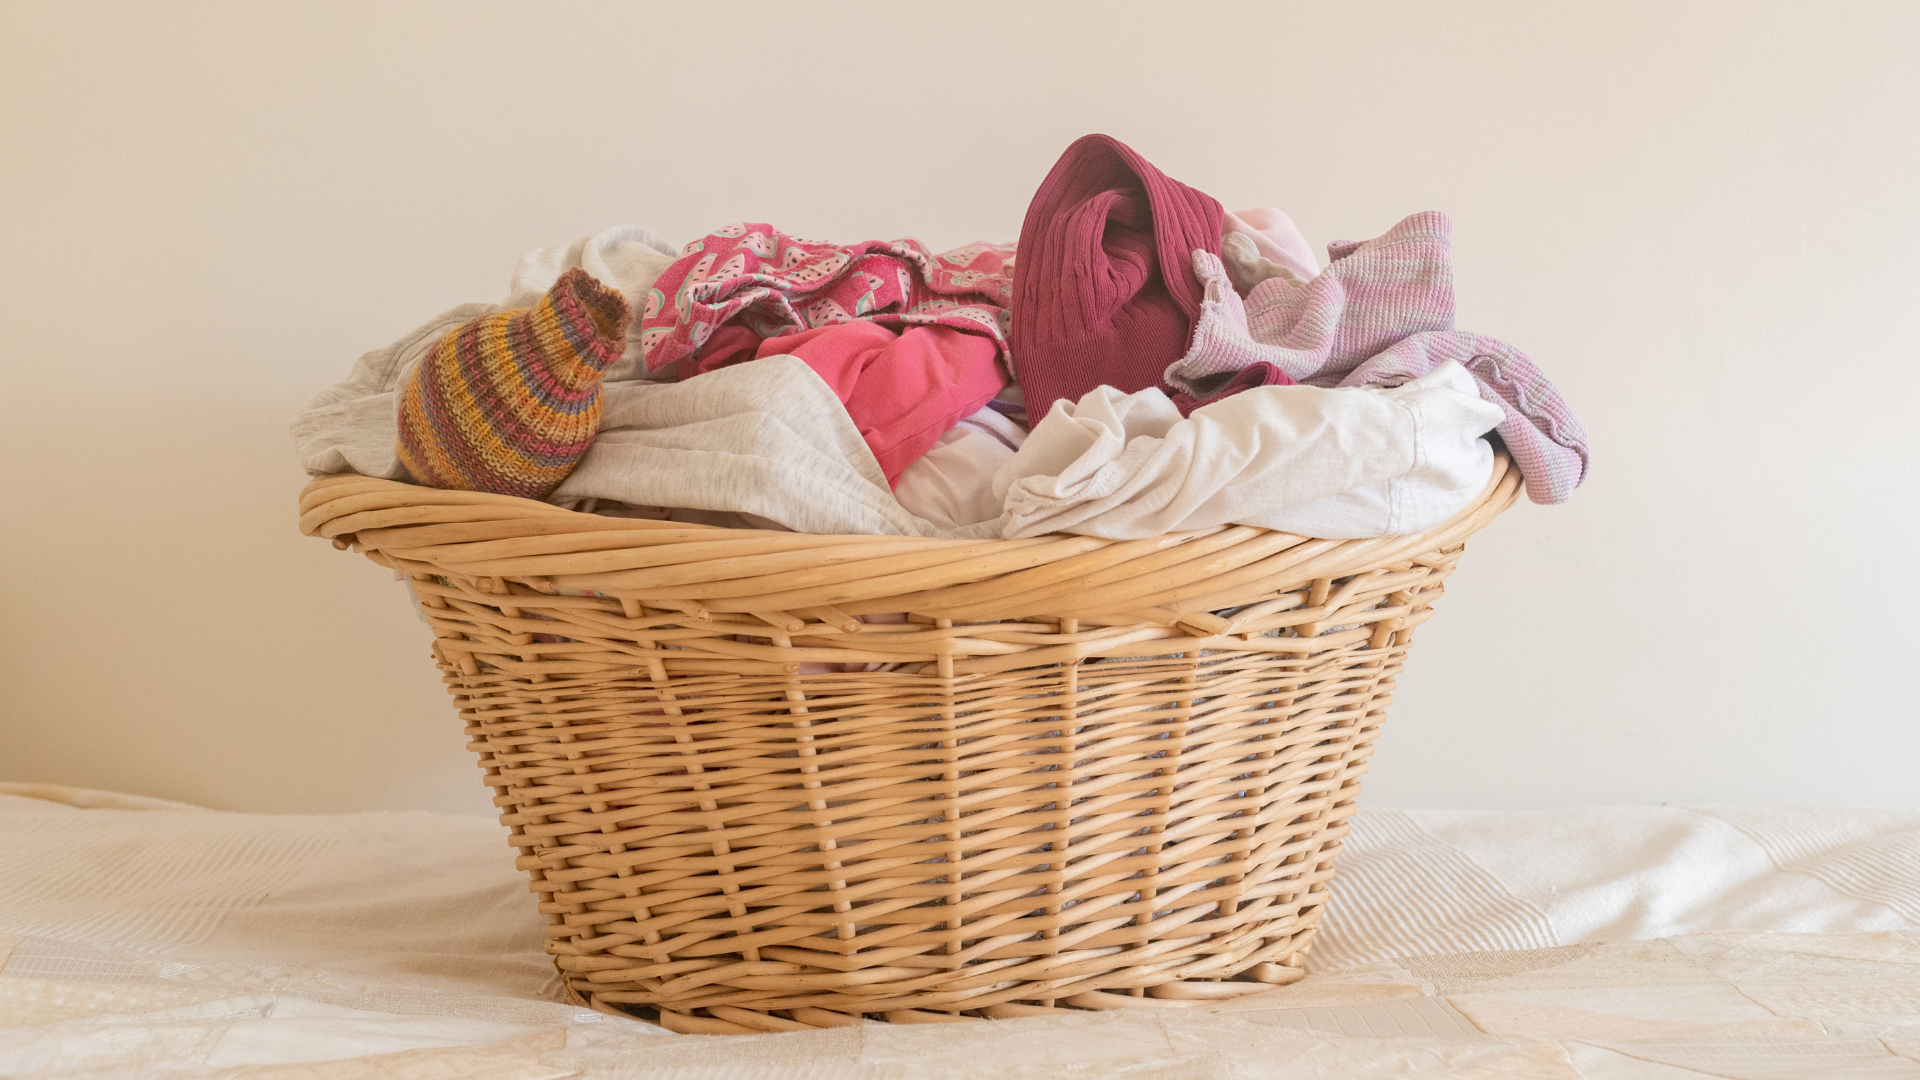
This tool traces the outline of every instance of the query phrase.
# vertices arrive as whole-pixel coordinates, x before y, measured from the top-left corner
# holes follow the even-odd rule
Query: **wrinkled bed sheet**
[[[1224,1006],[740,1037],[684,1036],[565,1005],[540,945],[542,921],[496,825],[488,819],[418,813],[288,816],[237,814],[72,788],[0,784],[0,1076],[65,1078],[206,1077],[300,1080],[537,1080],[541,1078],[1092,1077],[1144,1080],[1231,1077],[1663,1078],[1920,1078],[1920,811],[1813,808],[1604,808],[1503,813],[1370,809],[1357,818],[1307,980]]]

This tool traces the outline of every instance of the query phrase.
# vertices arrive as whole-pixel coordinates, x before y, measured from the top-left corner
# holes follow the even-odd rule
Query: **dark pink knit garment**
[[[1263,386],[1289,386],[1299,384],[1274,364],[1263,362],[1256,362],[1236,372],[1199,396],[1182,391],[1169,394],[1172,402],[1183,417],[1190,416],[1195,409],[1220,401],[1246,390]]]
[[[1130,393],[1162,385],[1163,370],[1185,354],[1204,292],[1191,267],[1195,248],[1219,254],[1224,214],[1221,203],[1168,177],[1128,147],[1107,135],[1088,135],[1071,144],[1044,180],[1028,208],[1018,243],[1009,345],[1031,418],[1037,423],[1058,399],[1074,400],[1103,383]]]

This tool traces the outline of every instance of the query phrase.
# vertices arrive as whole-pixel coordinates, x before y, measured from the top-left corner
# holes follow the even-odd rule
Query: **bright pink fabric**
[[[1007,380],[993,339],[944,326],[912,327],[899,334],[868,321],[853,321],[768,339],[759,345],[754,358],[793,354],[820,375],[841,400],[892,486],[907,466],[927,452],[956,422],[978,410],[1004,387]]]
[[[1195,249],[1219,255],[1224,212],[1217,200],[1166,176],[1133,150],[1107,135],[1088,135],[1070,145],[1037,190],[1020,230],[1009,336],[1015,367],[1032,417],[1043,418],[1057,398],[1074,400],[1103,383],[1130,393],[1161,385],[1162,371],[1186,352],[1203,293],[1190,262]]]
[[[916,326],[945,326],[987,338],[998,351],[1006,346],[1007,308],[1014,289],[1004,264],[1014,255],[1012,245],[977,243],[936,255],[913,239],[837,245],[797,239],[761,222],[728,225],[687,245],[650,291],[643,308],[641,341],[648,370],[656,371],[687,358],[696,361],[719,349],[739,350],[742,330],[760,339],[864,319],[897,331]]]

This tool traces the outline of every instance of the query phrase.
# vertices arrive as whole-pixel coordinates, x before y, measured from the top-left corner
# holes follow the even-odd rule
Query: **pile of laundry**
[[[349,379],[312,399],[292,422],[303,466],[314,475],[349,473],[523,496],[591,512],[812,533],[1011,539],[1059,532],[1128,539],[1235,522],[1333,539],[1402,534],[1435,525],[1470,504],[1492,475],[1495,438],[1509,451],[1534,502],[1564,502],[1583,479],[1589,459],[1584,429],[1537,366],[1512,345],[1455,328],[1449,222],[1442,213],[1416,213],[1374,240],[1330,244],[1325,269],[1288,216],[1274,209],[1229,212],[1108,136],[1089,135],[1070,146],[1035,193],[1016,244],[978,243],[937,254],[913,239],[843,245],[800,239],[765,223],[731,224],[676,249],[631,225],[521,258],[503,304],[463,304],[358,361]]]

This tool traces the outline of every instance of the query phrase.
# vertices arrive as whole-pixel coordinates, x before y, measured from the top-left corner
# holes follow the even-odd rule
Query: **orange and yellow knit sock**
[[[397,455],[416,482],[432,487],[483,491],[538,499],[546,497],[572,470],[595,438],[602,410],[601,387],[605,370],[622,355],[632,312],[624,297],[579,268],[568,270],[533,308],[489,314],[452,329],[414,369],[402,390]]]

